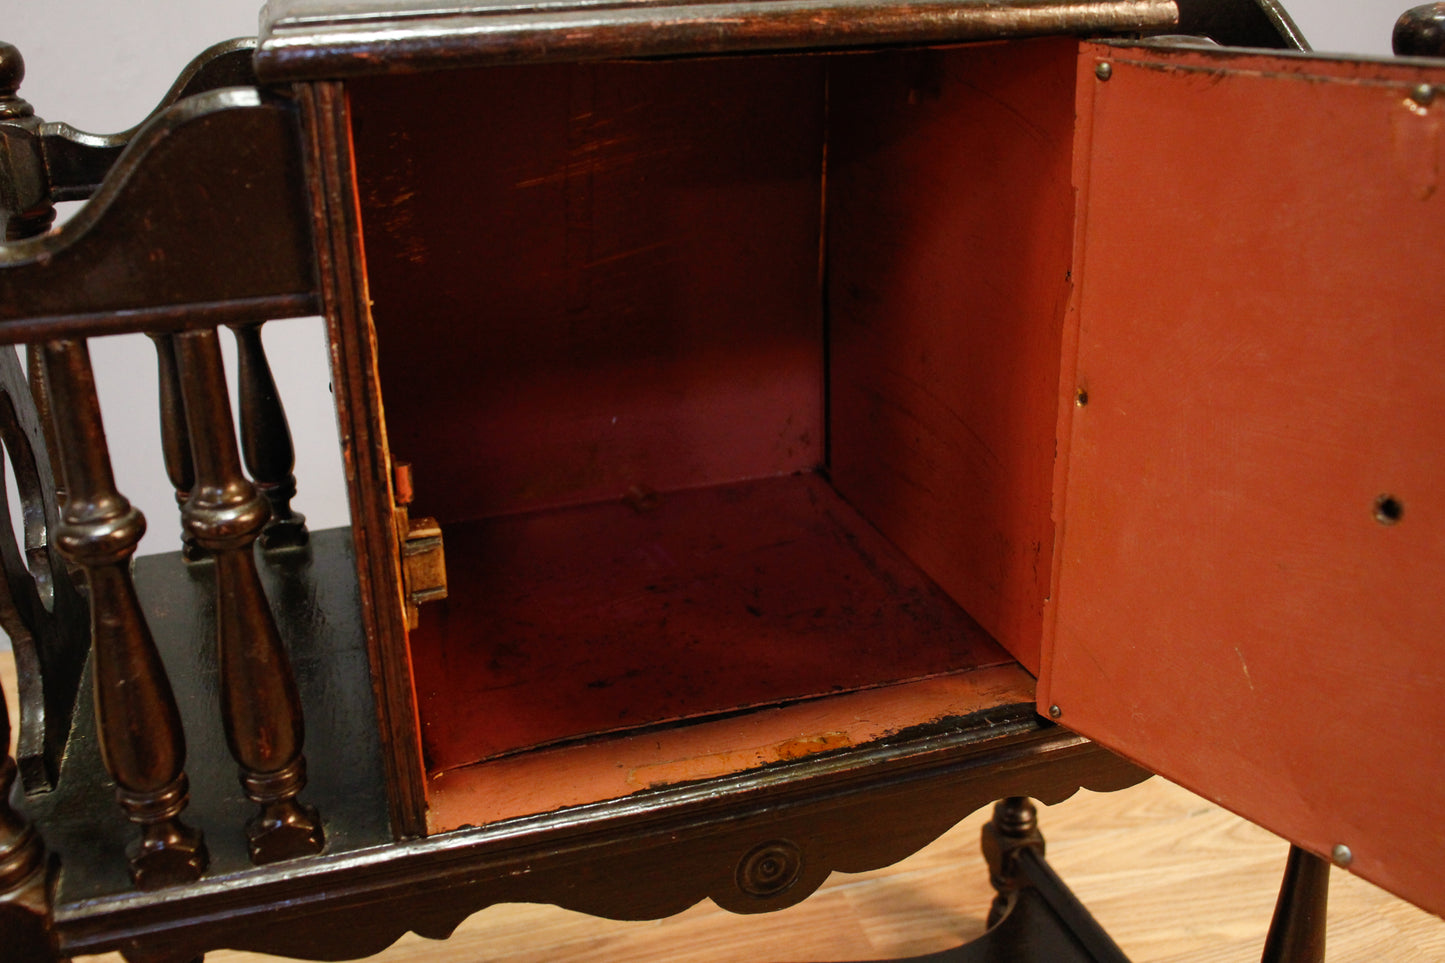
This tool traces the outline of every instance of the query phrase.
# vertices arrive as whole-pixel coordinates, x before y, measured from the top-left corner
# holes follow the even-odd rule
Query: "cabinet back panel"
[[[448,522],[560,505],[621,498],[634,485],[663,491],[787,473],[817,466],[824,450],[819,259],[824,86],[822,58],[765,57],[739,60],[532,66],[355,81],[349,86],[370,283],[390,444],[397,457],[415,464],[418,509]]]

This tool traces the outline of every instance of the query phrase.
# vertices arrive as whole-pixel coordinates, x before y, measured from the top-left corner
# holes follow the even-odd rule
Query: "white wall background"
[[[258,0],[129,0],[0,0],[0,37],[20,47],[28,68],[21,92],[45,119],[65,121],[95,133],[123,130],[146,117],[183,67],[212,42],[256,33]],[[118,488],[147,515],[148,531],[140,546],[140,554],[174,551],[179,545],[177,508],[161,461],[154,350],[149,340],[139,335],[92,339],[91,348]],[[290,418],[297,455],[298,496],[293,504],[316,529],[348,524],[343,474],[330,395],[325,334],[319,319],[272,322],[263,331],[273,370]],[[228,332],[221,336],[232,378],[232,399],[234,404],[234,345]]]
[[[67,121],[84,130],[110,132],[125,129],[145,117],[188,61],[213,42],[257,32],[259,0],[0,0],[0,37],[19,46],[27,62],[27,76],[21,92],[46,119]],[[146,338],[137,336],[97,339],[91,343],[118,486],[146,514],[150,529],[140,548],[142,554],[175,550],[179,533],[175,503],[163,469],[160,451],[153,350]],[[297,450],[298,508],[317,529],[349,523],[329,388],[324,333],[318,320],[276,322],[265,328],[269,356],[290,417]],[[1287,7],[1316,50],[1387,56],[1393,20],[1416,0],[1292,0]]]

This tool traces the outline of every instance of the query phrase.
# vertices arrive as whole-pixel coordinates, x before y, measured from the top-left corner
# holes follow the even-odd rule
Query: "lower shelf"
[[[391,842],[380,742],[377,733],[351,537],[347,528],[314,532],[307,550],[267,558],[257,555],[258,568],[282,638],[289,650],[306,719],[307,786],[300,798],[321,811],[326,827],[326,854],[334,855]],[[287,864],[256,868],[248,860],[244,827],[257,808],[243,796],[236,766],[225,743],[219,707],[213,564],[185,564],[177,552],[136,559],[135,583],[173,688],[185,731],[190,800],[182,818],[205,834],[211,860],[205,879],[220,881],[285,874]],[[54,895],[57,918],[95,912],[107,897],[146,898],[133,892],[124,847],[137,833],[115,802],[114,787],[100,762],[90,678],[87,671],[56,790],[24,799],[25,809],[60,862]]]
[[[1012,662],[1011,658],[956,604],[836,494],[822,477],[809,473],[445,526],[451,598],[425,609],[410,644],[428,769],[433,775],[495,757],[607,733],[633,730]]]
[[[658,918],[709,897],[734,912],[759,913],[803,900],[833,871],[854,872],[891,863],[916,850],[973,809],[1006,794],[1061,799],[1080,785],[1109,790],[1142,779],[1142,772],[1034,714],[1031,678],[1014,664],[980,667],[644,732],[562,744],[448,772],[435,795],[434,827],[453,831],[395,843],[389,836],[350,538],[337,530],[314,534],[311,553],[263,563],[262,577],[293,659],[307,719],[310,784],[302,796],[327,818],[328,847],[323,855],[265,867],[248,866],[242,827],[252,808],[241,796],[217,714],[210,569],[163,555],[137,563],[137,584],[178,698],[188,738],[192,796],[186,819],[206,833],[213,864],[197,883],[144,893],[129,888],[122,848],[133,832],[121,816],[96,754],[93,713],[82,704],[58,790],[24,805],[58,862],[52,893],[54,934],[64,955],[161,949],[177,960],[226,946],[306,959],[354,958],[376,953],[408,930],[439,939],[474,911],[497,902],[546,902],[616,919]],[[755,852],[780,843],[799,857],[797,879],[762,895],[744,871]],[[592,777],[607,800],[529,798],[527,784],[581,787]],[[483,814],[489,825],[466,830],[468,815]]]
[[[928,733],[987,728],[990,717],[1015,719],[1034,702],[1034,679],[1014,663],[757,710],[726,718],[554,747],[433,774],[428,781],[428,829],[434,833],[624,797],[634,793],[784,765],[809,757],[884,744],[893,739],[926,737]]]

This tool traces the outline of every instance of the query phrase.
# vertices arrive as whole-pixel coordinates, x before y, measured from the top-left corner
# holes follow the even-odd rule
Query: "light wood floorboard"
[[[786,911],[762,916],[736,916],[704,903],[666,921],[619,923],[545,906],[513,904],[489,908],[470,919],[445,943],[408,936],[374,959],[380,963],[457,963],[486,960],[519,963],[724,963],[762,960],[792,963],[878,959],[933,952],[981,933],[991,893],[977,841],[987,813],[981,811],[908,860],[874,873],[834,876],[811,899]],[[1258,959],[1288,847],[1280,839],[1157,777],[1133,789],[1113,794],[1084,793],[1040,813],[1050,861],[1135,963],[1220,963]],[[1334,963],[1445,961],[1445,922],[1341,871],[1334,869],[1330,899],[1328,960]],[[271,957],[224,951],[208,954],[207,963],[262,963]],[[0,673],[13,714],[13,664],[3,652]],[[118,955],[79,958],[86,963],[122,963]]]

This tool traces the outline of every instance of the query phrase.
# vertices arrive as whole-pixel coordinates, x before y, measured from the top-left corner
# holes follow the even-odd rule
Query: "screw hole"
[[[1374,515],[1377,521],[1385,525],[1392,525],[1397,523],[1401,520],[1403,513],[1403,505],[1398,499],[1391,495],[1385,494],[1376,498],[1374,505]]]
[[[1075,401],[1077,406],[1082,407],[1087,406],[1089,402],[1089,396],[1087,390],[1081,387],[1076,393]]]

